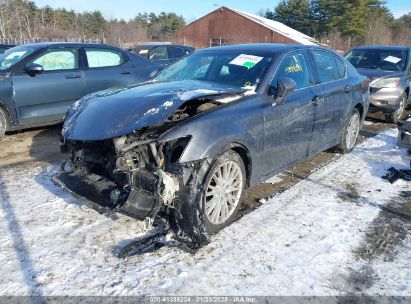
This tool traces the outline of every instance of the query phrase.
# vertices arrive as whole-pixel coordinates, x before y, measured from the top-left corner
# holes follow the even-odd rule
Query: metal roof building
[[[187,25],[178,30],[177,34],[177,38],[180,43],[191,44],[198,48],[211,46],[244,43],[298,43],[308,45],[318,44],[318,42],[313,38],[291,28],[279,22],[264,18],[260,16],[226,7],[222,7],[214,11]]]

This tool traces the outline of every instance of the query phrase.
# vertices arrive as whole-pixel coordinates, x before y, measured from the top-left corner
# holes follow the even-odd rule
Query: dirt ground
[[[52,162],[63,160],[64,156],[59,149],[59,137],[61,125],[53,126],[11,133],[4,138],[0,140],[0,167],[12,165],[31,161]],[[265,199],[283,191],[289,188],[300,180],[306,177],[317,169],[325,165],[339,155],[332,151],[325,151],[314,156],[282,173],[281,177],[272,182],[268,182],[260,184],[247,190],[244,200],[241,215],[248,213],[259,205],[261,199]],[[359,142],[376,135],[380,132],[396,126],[392,124],[385,123],[381,115],[374,114],[368,117],[363,129],[360,134]]]
[[[360,185],[350,179],[349,183],[341,183],[342,188],[337,196],[339,201],[345,204],[364,205],[375,207],[379,210],[378,216],[365,229],[365,236],[359,245],[355,247],[353,253],[356,260],[362,266],[358,268],[352,268],[342,276],[337,276],[333,282],[338,290],[344,291],[351,290],[363,291],[372,287],[380,274],[373,263],[377,260],[382,258],[389,262],[394,260],[409,238],[411,227],[411,191],[403,191],[386,205],[377,205],[375,200],[368,200],[364,198],[364,193],[377,193],[382,189],[368,188]],[[61,125],[35,129],[9,134],[0,141],[0,174],[3,168],[10,167],[25,167],[38,166],[48,168],[48,164],[54,164],[62,160],[64,156],[59,150],[59,136]],[[310,180],[309,175],[321,172],[321,168],[342,156],[334,151],[324,151],[302,162],[271,179],[247,190],[239,217],[241,217],[257,208],[256,213],[265,207],[258,208],[266,200],[292,187],[302,180]],[[386,130],[397,126],[385,123],[378,114],[368,118],[360,134],[359,143]],[[40,182],[50,184],[50,175],[43,176],[39,175],[34,176],[48,180]],[[26,185],[30,187],[26,177],[18,175],[16,179],[26,181]],[[378,172],[378,179],[383,174]],[[39,192],[38,196],[44,196]],[[287,204],[293,202],[287,200]],[[342,241],[338,237],[338,242]],[[0,180],[0,189],[2,185]],[[36,189],[33,193],[37,193]]]

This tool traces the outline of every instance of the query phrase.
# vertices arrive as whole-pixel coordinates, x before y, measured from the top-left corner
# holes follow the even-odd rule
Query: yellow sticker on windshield
[[[285,68],[285,72],[290,73],[302,72],[303,70],[301,66],[297,64],[298,65],[293,66],[289,66]]]

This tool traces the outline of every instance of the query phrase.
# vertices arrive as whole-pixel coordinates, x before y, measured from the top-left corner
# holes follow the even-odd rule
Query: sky
[[[225,6],[236,9],[246,11],[250,13],[257,13],[262,10],[274,8],[280,0],[186,0],[93,0],[33,0],[40,7],[48,5],[54,8],[61,8],[72,9],[77,12],[100,10],[106,18],[121,18],[128,19],[132,18],[139,13],[152,12],[159,13],[163,11],[168,12],[174,12],[184,17],[188,23],[212,11],[221,6]],[[411,5],[410,0],[387,0],[387,6],[393,13],[395,18],[411,12]]]

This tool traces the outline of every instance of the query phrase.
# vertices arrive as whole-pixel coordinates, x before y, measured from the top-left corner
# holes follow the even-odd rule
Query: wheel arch
[[[252,172],[252,160],[251,155],[248,149],[243,145],[239,143],[231,143],[228,145],[226,150],[230,149],[237,153],[241,158],[244,164],[244,166],[246,170],[246,186],[249,187],[250,185],[251,178]]]
[[[9,130],[11,128],[12,124],[12,119],[11,114],[8,107],[6,105],[1,99],[0,102],[0,110],[2,110],[6,115],[5,114],[6,122],[6,130]]]
[[[361,103],[357,103],[354,108],[358,110],[360,115],[360,116],[361,121],[364,117],[363,114],[364,116],[364,107]]]

